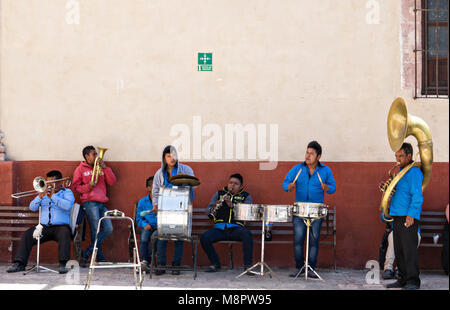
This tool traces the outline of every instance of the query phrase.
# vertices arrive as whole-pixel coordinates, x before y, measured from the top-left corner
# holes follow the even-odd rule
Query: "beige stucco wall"
[[[362,0],[246,0],[1,0],[1,69],[0,130],[4,132],[8,160],[81,160],[81,149],[88,144],[104,146],[110,149],[105,156],[106,160],[129,161],[151,161],[160,159],[161,148],[176,139],[169,134],[175,124],[186,124],[192,131],[194,116],[200,116],[203,124],[216,124],[224,130],[226,124],[278,124],[278,160],[297,160],[303,158],[305,146],[312,139],[318,140],[324,148],[323,161],[393,161],[386,134],[386,117],[391,102],[400,95],[406,99],[411,113],[424,119],[431,127],[435,148],[435,161],[449,161],[449,117],[448,100],[425,99],[413,100],[413,89],[402,87],[400,2],[391,0],[366,1]],[[213,52],[213,72],[197,72],[197,56],[199,52]],[[65,5],[79,2],[79,25],[73,7]],[[379,23],[372,23],[374,15],[379,17]]]

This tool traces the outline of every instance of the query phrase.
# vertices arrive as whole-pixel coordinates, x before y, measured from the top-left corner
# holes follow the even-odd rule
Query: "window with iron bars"
[[[449,0],[414,0],[415,2],[415,68],[415,98],[448,98],[449,90],[449,61],[448,26],[449,16],[448,12],[449,4]]]

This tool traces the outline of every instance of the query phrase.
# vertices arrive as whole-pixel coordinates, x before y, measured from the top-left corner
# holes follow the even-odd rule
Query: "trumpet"
[[[226,193],[216,204],[216,205],[212,207],[208,215],[209,218],[212,219],[214,218],[216,213],[218,210],[222,205],[224,201],[226,196],[230,194],[233,189],[234,188],[230,188]]]
[[[103,159],[104,153],[109,149],[101,147],[97,147],[99,153],[96,159],[95,160],[93,169],[92,174],[91,182],[95,185],[97,184],[98,180],[98,178],[101,174],[102,169],[98,161],[100,160],[98,159]]]
[[[70,187],[71,185],[71,178],[69,177],[59,179],[55,180],[46,181],[43,177],[39,176],[33,179],[33,186],[34,190],[19,192],[11,195],[11,197],[15,198],[19,198],[40,194],[44,192],[49,191],[53,188],[55,188],[57,183],[62,182],[62,186],[65,187]]]

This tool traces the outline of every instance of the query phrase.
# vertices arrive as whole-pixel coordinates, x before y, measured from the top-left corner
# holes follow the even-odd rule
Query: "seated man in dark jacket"
[[[206,253],[212,265],[206,272],[215,272],[221,269],[220,260],[213,246],[213,242],[224,241],[242,241],[243,245],[244,263],[244,270],[250,268],[252,263],[253,241],[251,233],[248,229],[244,227],[244,223],[234,219],[233,204],[236,203],[252,204],[252,200],[251,195],[243,190],[243,177],[239,174],[234,174],[230,176],[227,186],[215,193],[208,206],[208,216],[214,220],[214,227],[202,234],[200,241],[203,249]],[[214,209],[221,200],[224,200],[214,213]],[[252,275],[252,273],[246,273]]]

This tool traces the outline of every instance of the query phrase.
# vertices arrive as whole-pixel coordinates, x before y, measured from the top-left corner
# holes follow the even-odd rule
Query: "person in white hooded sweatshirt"
[[[159,192],[161,187],[172,187],[173,185],[168,181],[171,176],[182,174],[194,176],[194,173],[191,167],[178,162],[178,156],[175,147],[169,145],[164,148],[162,155],[162,164],[160,169],[154,175],[152,195],[153,210],[157,213]],[[167,241],[163,240],[159,240],[157,244],[157,260],[158,266],[166,266],[166,257]],[[172,262],[172,266],[180,266],[183,253],[184,243],[183,241],[175,241],[174,252]],[[159,268],[155,273],[157,275],[161,275],[165,273],[165,271]],[[171,272],[174,275],[179,275],[180,273],[177,269]],[[193,191],[191,188],[191,199],[193,202],[194,196]]]

